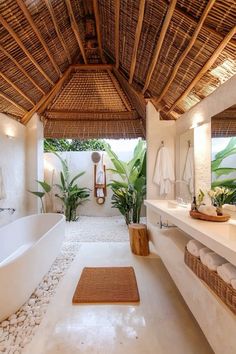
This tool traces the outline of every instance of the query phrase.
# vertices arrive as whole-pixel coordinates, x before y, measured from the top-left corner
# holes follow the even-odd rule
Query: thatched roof
[[[56,126],[70,121],[82,125],[82,118],[78,119],[67,115],[60,124],[49,114],[53,99],[63,97],[62,89],[67,89],[64,94],[68,98],[59,106],[62,113],[66,110],[70,93],[66,84],[74,64],[85,65],[80,78],[80,71],[74,75],[80,86],[77,110],[80,102],[88,106],[91,102],[91,86],[94,92],[105,91],[107,83],[107,72],[102,73],[100,65],[106,64],[113,65],[109,70],[113,78],[113,89],[124,94],[131,107],[134,114],[126,119],[136,126],[145,126],[145,100],[150,99],[161,113],[162,119],[175,119],[212,92],[221,84],[236,73],[236,28],[235,24],[236,12],[236,0],[204,0],[200,1],[190,0],[138,0],[25,0],[5,0],[0,3],[0,110],[25,123],[29,120],[34,112],[38,112],[47,119],[46,129],[49,124]],[[126,129],[125,123],[115,113],[121,112],[121,103],[115,94],[110,97],[107,109],[114,108],[107,124],[112,127],[112,123],[118,122]],[[89,123],[96,130],[96,120],[103,126],[107,114],[84,118],[83,128],[87,135]],[[91,107],[87,106],[86,110],[97,110],[106,101],[96,98]],[[94,81],[89,67],[95,64],[101,80]],[[85,78],[87,69],[89,77]],[[140,134],[138,128],[136,134]]]
[[[236,135],[236,105],[234,105],[212,117],[211,122],[211,129],[212,137],[235,137]]]

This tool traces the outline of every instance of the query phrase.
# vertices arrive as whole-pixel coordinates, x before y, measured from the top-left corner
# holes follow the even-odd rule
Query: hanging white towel
[[[105,183],[105,177],[103,165],[102,159],[101,158],[98,164],[97,163],[96,174],[96,184],[99,184],[104,185]],[[97,197],[104,197],[104,193],[103,188],[97,188]]]
[[[0,199],[2,199],[6,198],[6,194],[4,184],[2,170],[1,166],[0,168]]]
[[[183,176],[183,180],[188,183],[189,190],[192,195],[194,192],[194,152],[193,147],[189,147],[186,158],[185,166]]]
[[[171,183],[173,183],[175,179],[173,162],[169,153],[169,151],[166,147],[162,147],[159,151],[157,157],[154,174],[153,178],[153,182],[159,186],[160,188],[160,195],[164,195],[169,193],[171,190]]]

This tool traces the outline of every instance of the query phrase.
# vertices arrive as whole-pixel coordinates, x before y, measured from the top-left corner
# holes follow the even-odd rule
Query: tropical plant
[[[118,176],[120,180],[112,180],[110,185],[113,192],[112,201],[112,207],[118,209],[124,217],[127,225],[132,222],[135,223],[140,223],[140,217],[141,209],[146,192],[146,143],[142,140],[140,140],[134,150],[133,157],[129,162],[121,161],[115,153],[111,149],[109,145],[105,145],[105,149],[113,164],[114,168],[109,170]]]
[[[28,191],[31,193],[40,198],[41,204],[41,209],[44,214],[46,212],[46,208],[44,204],[44,197],[46,194],[51,192],[52,187],[45,181],[36,180],[40,185],[42,187],[43,191]]]
[[[82,172],[71,178],[70,176],[68,164],[67,160],[61,158],[61,156],[56,153],[54,154],[60,159],[62,167],[62,171],[60,173],[60,180],[61,184],[54,184],[60,190],[61,194],[55,194],[55,196],[61,200],[64,206],[65,210],[65,216],[67,221],[74,221],[77,219],[76,212],[77,207],[88,199],[90,192],[89,188],[85,187],[82,188],[78,186],[76,182],[78,178],[82,176],[86,172]]]
[[[44,152],[68,151],[104,151],[105,149],[104,145],[105,143],[103,140],[97,139],[80,140],[76,139],[44,139]]]
[[[213,175],[216,179],[211,183],[212,188],[219,187],[225,187],[230,189],[234,192],[227,196],[225,203],[236,203],[236,179],[235,177],[231,178],[226,178],[222,179],[223,175],[227,176],[233,172],[236,172],[236,167],[221,167],[225,159],[230,156],[235,155],[235,159],[236,157],[236,137],[232,137],[229,142],[225,148],[216,154],[215,158],[211,163],[211,168]]]

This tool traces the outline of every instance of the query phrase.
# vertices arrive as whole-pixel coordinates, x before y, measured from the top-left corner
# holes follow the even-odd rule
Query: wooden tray
[[[221,216],[211,216],[201,213],[197,211],[190,211],[189,213],[192,218],[199,219],[207,221],[220,222],[224,222],[229,220],[230,219],[230,215],[229,214],[225,214]]]

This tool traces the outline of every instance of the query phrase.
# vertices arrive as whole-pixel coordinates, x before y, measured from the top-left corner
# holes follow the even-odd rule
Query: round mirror
[[[94,152],[91,154],[91,158],[94,163],[98,163],[100,161],[101,157],[100,153],[98,152]]]

